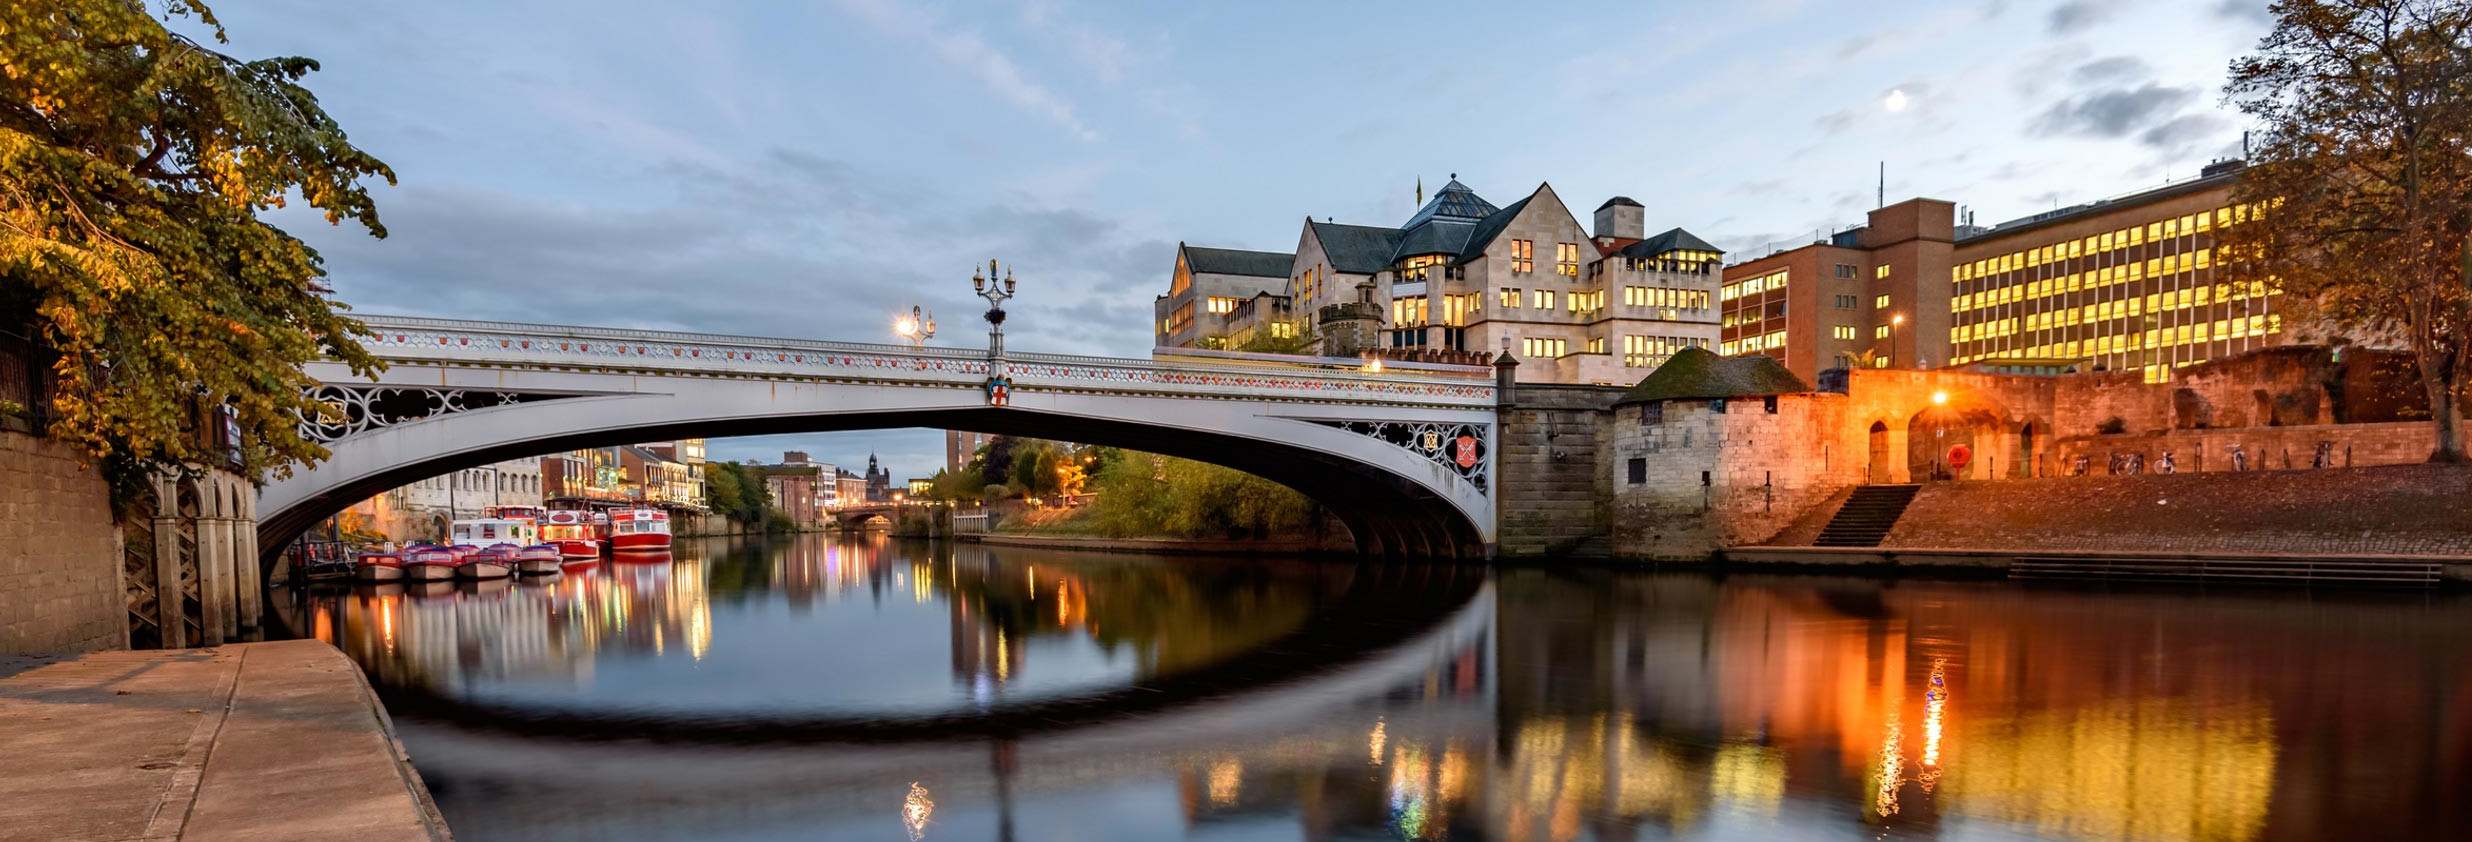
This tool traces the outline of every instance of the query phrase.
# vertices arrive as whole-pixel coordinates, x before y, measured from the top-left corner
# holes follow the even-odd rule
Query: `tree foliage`
[[[1148,454],[1127,453],[1100,466],[1092,489],[1097,494],[1088,517],[1100,533],[1116,537],[1230,538],[1292,536],[1314,532],[1318,518],[1318,508],[1304,496],[1284,486],[1239,471],[1198,462]]]
[[[237,60],[171,31],[166,22],[184,18],[226,40],[220,24],[199,0],[163,0],[160,15],[143,0],[45,0],[0,4],[0,280],[0,327],[30,326],[54,353],[51,433],[127,470],[204,460],[194,426],[199,404],[231,406],[239,421],[244,468],[288,472],[290,464],[323,458],[327,451],[299,435],[301,415],[318,413],[300,365],[324,355],[368,374],[378,365],[354,338],[363,328],[321,295],[319,255],[258,215],[296,200],[322,211],[331,225],[348,219],[381,238],[385,234],[362,180],[395,178],[386,164],[354,147],[300,81],[318,65],[303,57]]]
[[[2254,53],[2235,61],[2226,91],[2231,101],[2263,123],[2263,137],[2234,196],[2249,221],[2216,231],[2222,272],[2235,282],[2268,284],[2285,292],[2286,308],[2374,340],[2401,341],[2415,357],[2439,436],[2431,461],[2465,461],[2458,432],[2472,322],[2472,5],[2457,0],[2279,0],[2272,6],[2278,22]]]
[[[752,466],[731,462],[709,462],[705,467],[706,504],[714,511],[741,525],[751,526],[769,524],[770,516],[776,513],[768,486],[761,470]]]

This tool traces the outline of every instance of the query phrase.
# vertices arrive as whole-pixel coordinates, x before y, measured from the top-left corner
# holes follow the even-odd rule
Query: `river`
[[[545,580],[327,589],[282,602],[291,624],[350,653],[385,696],[410,754],[461,842],[522,839],[871,840],[1109,840],[2428,839],[2472,837],[2472,600],[2461,595],[2109,589],[1961,582],[1146,557],[813,535],[781,540],[684,539],[670,562],[603,564]]]

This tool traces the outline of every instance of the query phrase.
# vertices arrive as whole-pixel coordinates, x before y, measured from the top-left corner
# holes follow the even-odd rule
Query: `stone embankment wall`
[[[1522,383],[1516,390],[1517,405],[1500,413],[1493,491],[1497,502],[1497,553],[1505,558],[1605,556],[1610,490],[1600,446],[1607,406],[1620,396],[1621,389],[1595,386],[1543,386]]]
[[[2319,467],[2319,448],[2325,448],[2323,467],[2338,468],[2425,463],[2435,447],[2435,433],[2430,422],[2392,422],[2388,423],[2191,430],[2062,438],[2054,445],[2054,472],[2062,476],[2078,475],[2077,459],[2085,457],[2085,475],[2110,475],[2114,457],[2135,456],[2139,473],[2156,473],[2168,453],[2174,473],[2186,473],[2304,469]],[[2247,462],[2242,466],[2234,448]]]
[[[108,487],[95,468],[78,451],[63,444],[15,432],[0,432],[0,654],[44,652],[66,653],[125,648],[129,644],[122,585],[120,532],[112,517]]]
[[[2411,465],[2348,469],[1991,481],[1926,484],[1882,546],[1893,548],[1977,548],[1994,550],[2315,553],[2472,556],[2472,467]]]

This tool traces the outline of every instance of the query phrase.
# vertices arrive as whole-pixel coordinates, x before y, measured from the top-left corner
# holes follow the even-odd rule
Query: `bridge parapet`
[[[421,363],[494,368],[654,372],[672,375],[865,382],[974,387],[984,385],[991,368],[982,350],[752,337],[679,332],[389,316],[364,317],[373,334],[365,344],[374,354],[392,363]],[[1051,354],[1008,354],[1005,371],[1015,391],[1139,393],[1195,397],[1424,406],[1461,409],[1492,406],[1495,394],[1489,372],[1476,369],[1463,373],[1435,369],[1368,372],[1316,363],[1281,364],[1258,361],[1222,364]]]

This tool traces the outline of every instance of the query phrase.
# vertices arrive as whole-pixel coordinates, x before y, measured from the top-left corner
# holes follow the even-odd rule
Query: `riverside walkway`
[[[0,657],[0,824],[0,840],[244,840],[351,839],[357,842],[434,842],[451,838],[418,776],[406,760],[383,709],[353,663],[323,641],[285,641],[189,650],[104,652],[64,658]]]

